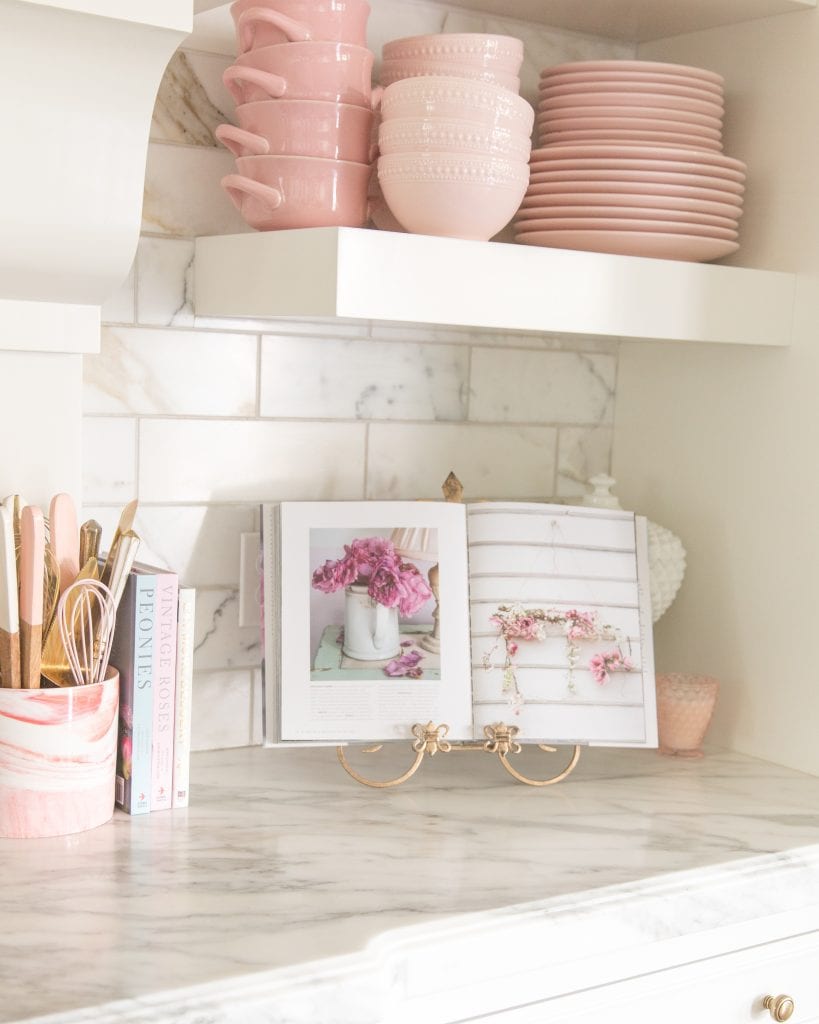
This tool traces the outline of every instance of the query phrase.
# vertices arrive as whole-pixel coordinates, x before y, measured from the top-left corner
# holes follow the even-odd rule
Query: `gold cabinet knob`
[[[766,996],[763,1000],[763,1006],[768,1009],[773,1020],[779,1022],[787,1021],[793,1014],[795,1007],[794,999],[787,995],[780,995],[776,996]]]

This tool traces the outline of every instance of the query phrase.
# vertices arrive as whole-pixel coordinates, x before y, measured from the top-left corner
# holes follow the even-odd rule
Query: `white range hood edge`
[[[121,0],[0,0],[0,113],[15,155],[0,167],[0,350],[90,352],[99,350],[99,308],[127,275],[138,244],[148,139],[154,101],[165,66],[192,26],[194,0],[154,0],[140,5],[139,14]]]

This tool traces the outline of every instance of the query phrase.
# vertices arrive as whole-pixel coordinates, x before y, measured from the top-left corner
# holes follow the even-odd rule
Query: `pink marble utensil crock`
[[[308,99],[357,105],[370,108],[372,104],[372,89],[371,82],[374,54],[365,48],[342,43],[320,42],[294,42],[258,48],[243,54],[224,72],[223,82],[238,104],[274,98]]]
[[[225,125],[216,130],[215,135],[237,156],[269,153],[278,155],[301,156],[366,163],[371,161],[372,111],[360,106],[319,101],[281,99],[242,104],[235,109],[240,129]],[[252,135],[238,135],[239,129]]]
[[[49,689],[0,689],[0,838],[30,838],[63,835],[82,831],[102,825],[112,817],[114,807],[119,691],[119,673],[110,667],[106,679],[99,684]]]
[[[370,9],[366,0],[264,0],[237,0],[230,8],[236,26],[240,54],[254,48],[294,41],[329,41],[344,42],[366,47],[366,32]]]

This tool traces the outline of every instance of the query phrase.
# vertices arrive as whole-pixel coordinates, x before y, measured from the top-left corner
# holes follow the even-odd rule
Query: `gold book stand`
[[[337,746],[338,759],[345,771],[360,784],[375,788],[391,788],[403,784],[417,772],[425,756],[435,756],[438,752],[447,753],[458,751],[481,751],[497,755],[504,769],[518,781],[530,786],[543,787],[555,784],[568,776],[578,763],[581,747],[575,744],[569,763],[557,775],[544,779],[533,779],[518,771],[509,761],[509,754],[519,754],[523,748],[515,738],[519,731],[517,726],[511,726],[501,723],[484,727],[485,741],[465,742],[452,742],[445,739],[450,728],[445,724],[436,725],[430,722],[425,725],[414,724],[411,731],[416,738],[411,746],[415,754],[414,761],[406,771],[393,779],[378,781],[368,778],[354,769],[347,760],[343,746]],[[557,748],[543,744],[537,744],[539,749],[548,753],[557,753]],[[383,748],[383,743],[363,749],[363,753],[375,753]]]

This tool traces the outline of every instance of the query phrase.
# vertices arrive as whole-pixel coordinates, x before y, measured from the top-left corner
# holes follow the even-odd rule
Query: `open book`
[[[485,726],[502,722],[519,727],[521,741],[650,747],[658,745],[645,519],[629,512],[563,505],[504,502],[461,504],[440,502],[352,501],[344,502],[290,502],[262,507],[266,743],[332,743],[410,739],[413,723],[448,724],[450,740],[483,739]]]

